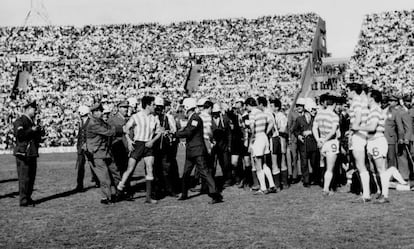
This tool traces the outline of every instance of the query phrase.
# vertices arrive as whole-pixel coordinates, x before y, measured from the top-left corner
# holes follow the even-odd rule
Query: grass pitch
[[[298,184],[279,193],[262,196],[254,196],[250,191],[230,187],[223,191],[225,202],[217,205],[207,205],[209,198],[204,194],[183,202],[167,197],[155,205],[144,204],[145,192],[137,192],[133,202],[122,202],[107,206],[99,204],[100,194],[89,182],[90,176],[89,169],[85,178],[86,187],[90,187],[86,192],[78,193],[72,191],[76,185],[75,154],[42,154],[38,161],[38,170],[33,198],[40,203],[32,208],[19,208],[18,203],[18,190],[16,169],[14,157],[9,155],[0,156],[0,248],[216,248],[399,248],[403,249],[414,248],[414,201],[412,192],[390,191],[391,203],[383,205],[352,203],[356,198],[354,194],[338,193],[329,197],[322,196],[320,187],[314,186],[308,190]],[[142,169],[138,168],[134,175],[139,176],[143,174]],[[182,156],[179,164],[182,168]]]

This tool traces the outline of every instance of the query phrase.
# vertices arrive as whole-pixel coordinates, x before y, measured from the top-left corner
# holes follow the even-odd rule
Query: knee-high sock
[[[401,184],[407,184],[407,182],[403,179],[402,175],[401,175],[396,167],[392,166],[386,170],[387,175],[388,179],[388,181],[390,181],[392,176],[396,180]]]
[[[362,181],[363,194],[363,198],[370,198],[370,177],[368,171],[363,171],[365,172],[360,173],[361,183]]]
[[[269,167],[265,164],[263,166],[263,170],[265,175],[268,180],[270,188],[271,187],[275,187],[275,182],[274,184],[272,173]]]
[[[263,170],[257,170],[256,172],[258,180],[260,185],[260,189],[263,191],[267,190],[266,189],[265,174]]]
[[[326,171],[324,175],[324,188],[323,190],[327,192],[329,191],[330,184],[333,177],[333,173],[329,171]]]
[[[386,198],[388,198],[389,188],[389,177],[386,171],[381,173],[380,172],[380,176],[382,188],[382,195]]]

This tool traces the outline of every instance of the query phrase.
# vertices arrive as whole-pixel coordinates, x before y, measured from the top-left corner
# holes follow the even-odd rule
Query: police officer
[[[126,171],[128,162],[128,146],[127,141],[125,135],[113,138],[111,142],[111,148],[112,154],[114,158],[115,163],[120,173],[122,174]],[[124,102],[119,103],[117,107],[117,111],[113,115],[109,116],[108,124],[112,126],[119,126],[123,127],[127,122],[127,118],[126,118],[128,110],[129,105],[127,101],[122,101]]]
[[[14,154],[16,158],[17,169],[19,185],[20,206],[24,207],[34,205],[34,203],[31,197],[33,190],[36,175],[37,165],[37,161],[39,144],[44,133],[43,129],[39,125],[35,124],[34,119],[36,114],[37,106],[35,101],[27,103],[23,107],[25,112],[18,118],[17,118],[13,124],[14,128],[14,135],[16,139],[16,145],[14,149]]]
[[[390,96],[388,99],[388,106],[385,110],[386,115],[385,126],[385,136],[387,140],[388,144],[388,148],[387,163],[388,167],[394,166],[398,168],[397,153],[397,146],[398,142],[403,140],[403,136],[404,132],[402,120],[400,113],[400,108],[398,105],[398,98],[395,96]]]
[[[224,181],[224,188],[231,186],[233,184],[232,177],[232,171],[231,167],[230,156],[232,136],[230,125],[230,121],[228,117],[221,112],[220,106],[217,103],[213,105],[212,114],[212,124],[211,128],[213,136],[214,144],[212,151],[212,157],[215,162],[217,159],[222,169]],[[213,169],[213,175],[215,175],[215,166]]]
[[[297,138],[300,155],[301,168],[303,177],[303,186],[309,188],[310,186],[310,178],[309,173],[308,160],[310,160],[310,163],[313,170],[313,177],[316,184],[320,184],[320,171],[318,161],[319,163],[319,154],[317,148],[317,144],[311,130],[313,125],[314,117],[316,106],[313,102],[308,100],[305,103],[304,107],[305,111],[302,115],[297,118],[295,122],[292,130],[294,134]]]
[[[192,169],[196,166],[200,174],[201,178],[205,179],[209,189],[209,195],[212,199],[211,204],[222,202],[223,197],[217,190],[215,182],[207,165],[207,150],[204,142],[203,133],[203,124],[201,119],[198,114],[195,113],[196,105],[196,100],[192,98],[185,98],[183,103],[188,119],[187,125],[177,132],[176,134],[178,138],[186,138],[186,158],[182,180],[182,192],[178,200],[184,200],[188,199],[188,187]]]
[[[85,149],[89,161],[93,162],[93,169],[99,180],[103,198],[101,200],[101,204],[110,204],[110,203],[118,200],[119,196],[119,192],[112,192],[111,187],[118,184],[120,181],[121,177],[112,157],[109,147],[109,138],[123,135],[123,128],[120,126],[111,126],[103,121],[102,118],[103,107],[100,103],[94,105],[91,109],[92,114],[88,123],[86,126],[86,138]],[[111,183],[113,179],[114,184]]]
[[[176,124],[174,118],[170,114],[166,113],[164,107],[165,103],[163,98],[159,97],[155,97],[155,115],[158,119],[160,126],[164,128],[166,132],[155,142],[154,147],[154,153],[155,157],[154,164],[154,175],[157,189],[160,195],[165,195],[173,197],[177,197],[173,184],[177,182],[178,174],[178,169],[175,163],[176,151],[175,147],[178,140],[173,136],[177,130]]]

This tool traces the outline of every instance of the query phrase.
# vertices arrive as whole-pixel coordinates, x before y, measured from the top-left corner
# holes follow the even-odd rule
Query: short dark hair
[[[275,107],[281,108],[282,105],[280,100],[277,98],[275,98],[271,100],[271,103],[273,103]]]
[[[265,107],[267,107],[268,103],[267,99],[265,97],[261,96],[257,98],[257,102],[260,106],[260,104],[264,106]]]
[[[246,105],[251,106],[257,106],[257,103],[255,99],[251,97],[248,97],[245,102]]]
[[[204,102],[206,103],[203,104],[203,108],[206,109],[213,107],[214,103],[213,105],[213,102],[212,102],[208,100]]]
[[[381,103],[382,101],[382,93],[380,91],[376,90],[371,90],[370,93],[371,98],[373,98],[376,103]]]
[[[153,102],[155,101],[155,97],[151,96],[144,96],[141,101],[142,108],[144,109],[148,106]]]
[[[361,94],[363,89],[361,84],[357,83],[351,83],[346,86],[348,87],[350,91],[354,91],[359,95]]]

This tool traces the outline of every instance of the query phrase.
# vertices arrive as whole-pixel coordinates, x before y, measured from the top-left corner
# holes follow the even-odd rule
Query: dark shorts
[[[281,147],[281,142],[280,137],[272,137],[272,154],[280,154],[282,152]]]
[[[242,140],[238,140],[234,139],[233,141],[232,139],[231,146],[231,155],[242,155],[243,153],[244,148],[242,147],[244,147],[243,142]]]
[[[136,141],[134,143],[134,150],[130,153],[129,157],[133,158],[138,161],[142,159],[142,158],[154,156],[154,154],[152,148],[147,148],[145,145],[146,142]]]

